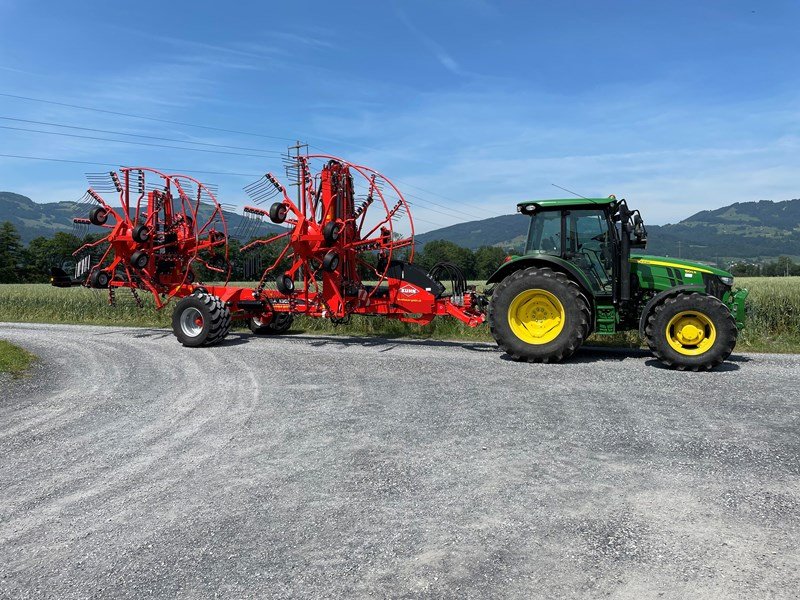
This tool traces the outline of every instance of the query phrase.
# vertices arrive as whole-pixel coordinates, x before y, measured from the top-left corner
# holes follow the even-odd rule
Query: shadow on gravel
[[[379,351],[384,352],[390,351],[394,348],[408,346],[433,347],[458,348],[483,352],[494,352],[498,351],[496,346],[490,343],[482,342],[467,342],[434,340],[375,337],[337,336],[324,336],[302,335],[303,340],[316,347],[330,345],[371,347],[388,346]]]
[[[710,371],[715,372],[730,372],[739,370],[741,367],[733,362],[727,361],[719,365]],[[658,360],[653,358],[645,362],[647,366],[664,370],[674,371],[678,371],[677,369],[673,369],[663,364]],[[684,372],[692,372],[688,370]]]
[[[637,358],[639,359],[651,356],[647,350],[632,348],[621,348],[598,346],[582,346],[574,355],[563,362],[566,364],[581,364],[592,363],[602,361],[620,361],[630,358]],[[503,354],[501,359],[512,362],[519,362],[512,359],[508,354]]]
[[[235,346],[248,343],[253,337],[253,335],[249,333],[237,333],[231,332],[226,336],[224,340],[214,345],[221,347]]]

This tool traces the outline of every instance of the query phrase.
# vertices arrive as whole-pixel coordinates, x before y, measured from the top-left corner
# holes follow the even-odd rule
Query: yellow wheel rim
[[[540,345],[548,343],[556,339],[563,329],[565,321],[565,312],[562,304],[556,296],[544,289],[532,289],[521,292],[513,299],[509,307],[508,320],[512,331],[521,340],[529,344]]]
[[[683,355],[694,356],[700,355],[708,351],[714,344],[716,337],[716,330],[712,321],[703,313],[696,311],[684,311],[675,315],[668,323],[666,329],[666,340],[674,350]]]

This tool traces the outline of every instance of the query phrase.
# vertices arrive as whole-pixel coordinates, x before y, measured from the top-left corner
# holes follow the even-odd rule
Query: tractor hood
[[[716,275],[720,277],[733,277],[729,272],[704,264],[697,262],[669,257],[664,257],[632,253],[630,259],[632,263],[636,264],[675,268],[702,273],[706,273]]]

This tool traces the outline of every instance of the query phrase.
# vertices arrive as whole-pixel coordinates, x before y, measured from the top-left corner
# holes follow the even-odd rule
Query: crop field
[[[155,312],[150,295],[142,293],[143,308],[139,308],[128,290],[116,292],[117,306],[108,306],[108,292],[82,288],[62,289],[43,284],[0,284],[0,321],[85,324],[154,327],[170,327],[171,308]],[[736,285],[750,290],[748,301],[748,325],[740,336],[737,349],[764,352],[800,352],[800,277],[779,278],[739,278]],[[349,325],[333,326],[329,321],[320,319],[297,318],[292,330],[296,332],[331,333],[441,339],[492,340],[487,327],[470,328],[450,318],[439,318],[429,325],[421,326],[375,317],[354,317]],[[621,334],[617,336],[594,338],[593,343],[629,346],[636,346],[640,343],[635,335]]]

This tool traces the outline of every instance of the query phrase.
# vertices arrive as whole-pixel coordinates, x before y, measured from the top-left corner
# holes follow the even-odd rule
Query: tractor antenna
[[[588,198],[568,189],[553,183],[551,183],[551,185],[576,196],[580,198],[587,199],[589,199]]]

